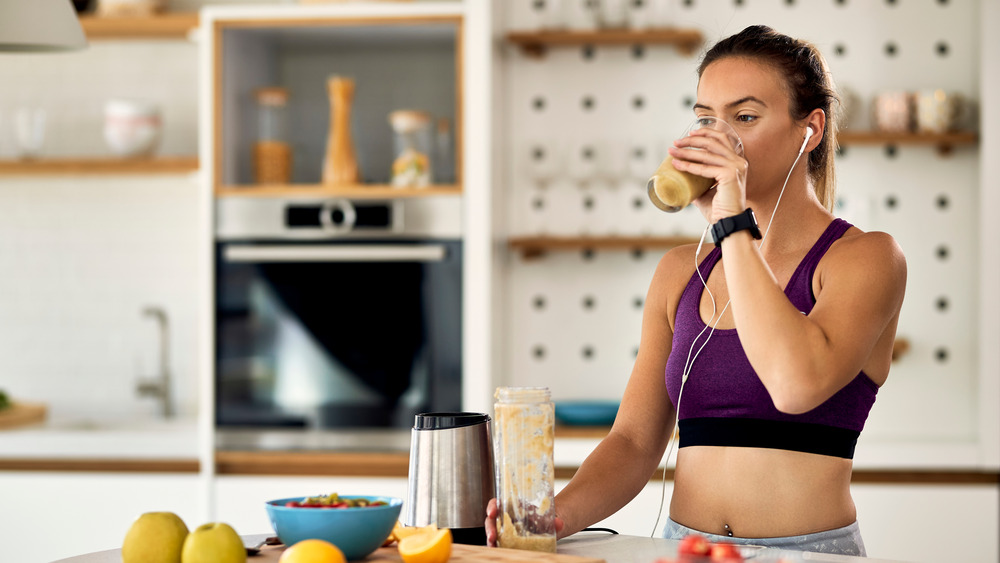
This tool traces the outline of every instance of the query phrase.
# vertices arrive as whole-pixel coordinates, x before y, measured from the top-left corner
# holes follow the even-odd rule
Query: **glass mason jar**
[[[398,110],[390,113],[389,120],[395,135],[394,144],[396,157],[393,162],[391,185],[398,187],[428,187],[432,182],[431,158],[433,148],[431,136],[431,116],[425,112],[412,110]]]
[[[554,409],[549,390],[543,387],[500,387],[495,392],[494,440],[496,483],[498,507],[498,543],[499,547],[548,552],[556,552],[556,538],[554,500],[554,469],[553,450],[554,428]]]
[[[257,105],[257,138],[253,148],[253,161],[254,179],[257,184],[288,184],[291,180],[292,153],[288,138],[287,111],[288,91],[281,87],[259,88],[255,93]]]

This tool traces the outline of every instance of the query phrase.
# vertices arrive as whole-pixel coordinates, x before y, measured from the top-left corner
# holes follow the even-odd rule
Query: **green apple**
[[[246,550],[242,540],[232,527],[224,523],[207,523],[198,527],[190,533],[184,542],[181,559],[181,563],[245,563],[247,559]]]
[[[172,512],[147,512],[138,517],[131,526],[127,533],[122,546],[122,563],[180,563],[182,547],[188,534],[188,529],[182,519]]]

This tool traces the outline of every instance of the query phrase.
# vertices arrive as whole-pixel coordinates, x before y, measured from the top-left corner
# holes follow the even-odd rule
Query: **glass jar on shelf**
[[[554,409],[549,389],[542,387],[500,387],[495,392],[494,440],[496,483],[498,506],[498,543],[499,547],[546,552],[556,552],[556,539],[554,497]]]
[[[396,187],[425,187],[431,184],[431,157],[433,148],[430,129],[431,117],[425,112],[413,110],[397,110],[389,114],[389,122],[395,134],[394,144],[396,156],[392,165],[392,185]]]
[[[257,108],[257,137],[253,147],[253,161],[254,181],[258,184],[287,184],[291,182],[292,152],[288,137],[288,127],[287,104],[289,95],[287,89],[279,87],[268,87],[256,90],[254,94]]]

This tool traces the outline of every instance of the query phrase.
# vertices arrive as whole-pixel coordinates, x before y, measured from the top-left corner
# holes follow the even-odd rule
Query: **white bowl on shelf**
[[[159,144],[162,126],[159,107],[155,104],[136,100],[112,99],[105,104],[104,138],[113,154],[120,157],[135,157],[150,156]]]

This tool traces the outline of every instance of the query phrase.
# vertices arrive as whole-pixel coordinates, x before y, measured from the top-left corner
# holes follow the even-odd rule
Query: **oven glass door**
[[[378,241],[352,240],[343,242],[246,242],[217,244],[216,331],[216,420],[218,427],[410,428],[416,413],[461,410],[461,352],[462,250],[460,241]]]

